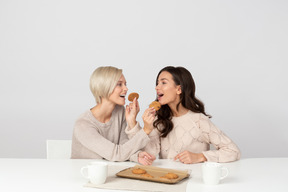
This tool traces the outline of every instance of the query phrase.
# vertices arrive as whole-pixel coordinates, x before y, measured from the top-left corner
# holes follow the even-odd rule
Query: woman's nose
[[[159,87],[160,86],[156,85],[155,90],[159,89]]]

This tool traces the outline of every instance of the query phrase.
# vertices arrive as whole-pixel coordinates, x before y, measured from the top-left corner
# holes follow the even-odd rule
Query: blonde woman
[[[76,159],[105,159],[111,161],[124,161],[129,160],[130,156],[145,146],[150,140],[148,136],[152,130],[150,126],[145,126],[129,140],[125,130],[128,132],[133,129],[140,129],[139,123],[136,121],[136,117],[139,111],[139,105],[136,99],[131,104],[124,107],[125,103],[125,99],[128,89],[126,85],[126,80],[121,69],[109,66],[106,67],[100,67],[95,70],[91,76],[90,81],[90,89],[96,100],[96,105],[81,115],[76,122],[74,128],[72,140],[72,153],[71,158]],[[152,159],[149,161],[145,160],[146,164],[150,164],[155,158],[147,153],[143,152],[138,155],[140,164],[144,158]],[[146,118],[146,122],[152,122],[152,114]]]

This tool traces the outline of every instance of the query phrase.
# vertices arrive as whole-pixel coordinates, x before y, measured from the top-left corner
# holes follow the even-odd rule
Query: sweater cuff
[[[223,163],[230,162],[232,162],[240,159],[240,152],[230,151],[231,152],[223,151],[222,151],[220,155],[219,151],[213,150],[210,151],[206,151],[202,152],[205,157],[206,157],[207,161]]]
[[[130,126],[128,124],[125,129],[125,133],[128,135],[129,139],[133,137],[136,133],[142,129],[139,124],[139,122],[137,122],[135,126],[132,128],[128,127]]]
[[[206,158],[208,162],[218,162],[218,156],[215,152],[211,151],[205,151],[201,153],[203,153],[203,154]]]
[[[138,163],[138,156],[141,151],[137,151],[137,152],[130,156],[130,161]]]

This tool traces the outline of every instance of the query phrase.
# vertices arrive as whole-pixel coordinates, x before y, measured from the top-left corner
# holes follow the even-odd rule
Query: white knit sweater
[[[236,144],[212,123],[209,118],[201,113],[195,113],[191,111],[179,117],[173,117],[172,120],[174,126],[171,132],[164,138],[160,138],[160,132],[155,128],[149,136],[151,140],[143,150],[156,156],[159,155],[159,158],[168,159],[173,159],[177,154],[182,152],[186,150],[191,152],[198,153],[203,153],[207,160],[207,161],[220,162],[228,162],[238,160],[240,157],[240,151]],[[126,129],[126,133],[132,138],[138,130],[135,129]],[[138,162],[137,154],[136,154],[131,157],[131,160]],[[214,146],[215,150],[210,150],[210,143]]]

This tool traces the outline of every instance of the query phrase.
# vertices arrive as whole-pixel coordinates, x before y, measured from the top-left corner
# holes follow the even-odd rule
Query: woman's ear
[[[177,92],[176,93],[180,95],[182,92],[182,90],[181,85],[178,85],[177,88]]]

